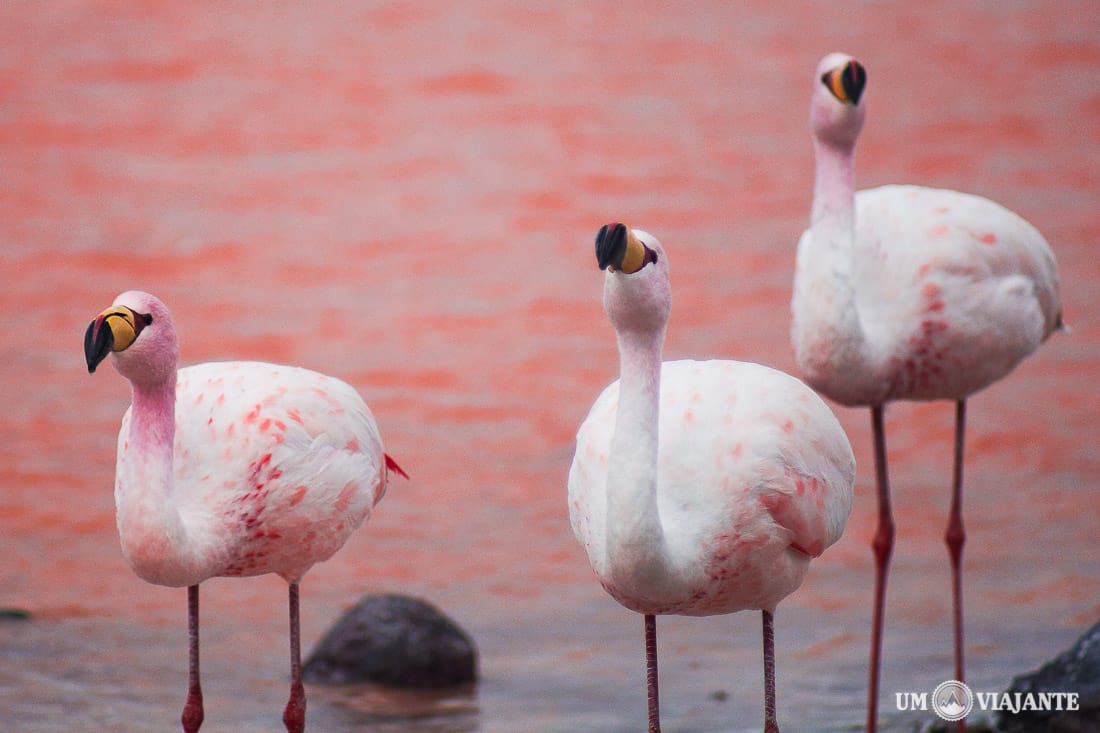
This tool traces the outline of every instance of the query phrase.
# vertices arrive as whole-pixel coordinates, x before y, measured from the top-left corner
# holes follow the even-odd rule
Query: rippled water
[[[1008,379],[971,400],[966,478],[968,682],[993,691],[1068,644],[1100,614],[1100,560],[1095,549],[1097,442],[1097,196],[1100,191],[1100,26],[1091,2],[702,3],[688,11],[673,4],[466,2],[447,7],[399,0],[388,4],[143,4],[140,12],[101,2],[9,3],[0,9],[0,388],[6,428],[0,450],[0,605],[29,609],[33,621],[0,623],[0,716],[7,731],[175,729],[186,681],[185,593],[141,583],[119,554],[111,493],[115,433],[129,390],[111,369],[88,377],[79,352],[84,325],[120,291],[137,286],[158,293],[174,310],[186,362],[241,357],[302,364],[340,376],[358,387],[376,411],[389,450],[414,478],[393,487],[370,524],[302,585],[305,647],[364,592],[403,592],[430,598],[473,632],[483,656],[477,689],[438,698],[372,689],[309,690],[313,731],[629,731],[644,727],[641,621],[602,594],[568,528],[564,488],[575,428],[618,366],[589,243],[600,224],[618,218],[658,234],[672,258],[674,308],[665,355],[748,358],[792,371],[787,312],[795,242],[808,217],[812,165],[806,118],[812,68],[827,50],[846,49],[869,68],[869,118],[857,160],[861,186],[904,180],[981,192],[1021,212],[1045,233],[1059,256],[1070,335],[1058,335]],[[856,507],[846,533],[777,614],[780,721],[786,731],[846,730],[862,723],[871,582],[872,477],[866,412],[837,408],[860,461]],[[893,691],[928,691],[951,673],[948,572],[944,547],[952,409],[945,405],[896,405],[887,416],[899,533],[889,597],[882,712],[896,731],[916,724],[892,706]],[[203,585],[205,731],[278,730],[286,683],[285,585],[276,578],[212,581]],[[716,619],[660,619],[662,714],[668,731],[748,731],[761,726],[759,617],[743,614]]]

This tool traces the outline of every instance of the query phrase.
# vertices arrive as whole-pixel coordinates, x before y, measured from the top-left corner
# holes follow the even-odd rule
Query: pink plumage
[[[292,582],[299,580],[312,564],[328,559],[367,518],[385,490],[386,476],[381,440],[372,414],[354,389],[339,380],[309,370],[256,362],[213,362],[179,369],[175,392],[173,456],[170,481],[164,466],[148,460],[150,452],[164,447],[149,445],[142,435],[163,435],[163,426],[150,425],[134,416],[134,406],[124,415],[119,438],[116,487],[119,532],[124,554],[138,575],[149,582],[172,586],[192,585],[213,576],[246,576],[275,573]]]
[[[650,732],[659,730],[656,677],[655,614],[676,614],[700,616],[754,609],[763,611],[766,731],[776,732],[771,614],[779,602],[799,587],[811,560],[840,538],[850,510],[855,464],[849,442],[832,412],[814,392],[793,377],[762,365],[732,361],[660,361],[671,301],[667,254],[654,236],[615,223],[602,229],[597,241],[597,261],[608,268],[604,286],[604,306],[616,332],[620,355],[620,379],[604,390],[581,425],[567,485],[572,528],[601,584],[620,604],[645,616]]]
[[[799,244],[792,309],[794,318],[793,338],[798,366],[807,382],[834,400],[849,406],[876,404],[892,400],[961,399],[1006,376],[1061,325],[1059,286],[1054,256],[1041,234],[1026,220],[988,199],[959,192],[915,186],[892,185],[861,191],[854,195],[855,238],[833,229],[838,223],[824,211]],[[840,258],[846,259],[844,271],[833,265]],[[837,240],[852,242],[844,249]]]
[[[950,515],[945,537],[951,556],[955,642],[955,679],[964,680],[961,592],[961,557],[965,536],[962,520],[962,473],[966,398],[1007,375],[1062,325],[1059,279],[1052,250],[1037,229],[1020,216],[985,198],[953,191],[898,184],[855,192],[854,149],[864,121],[865,68],[848,55],[836,53],[824,57],[815,71],[810,111],[816,166],[811,224],[799,241],[792,304],[792,339],[797,365],[806,382],[840,404],[871,407],[875,448],[879,522],[874,541],[876,578],[866,730],[875,730],[886,577],[894,539],[886,456],[883,406],[887,401],[949,399],[956,402],[955,462]]]
[[[840,538],[848,515],[854,464],[844,432],[825,403],[797,379],[765,366],[749,362],[680,360],[660,363],[655,490],[655,507],[645,493],[652,482],[632,479],[626,487],[636,498],[623,502],[657,514],[663,546],[660,575],[613,543],[615,533],[607,526],[627,519],[613,512],[615,498],[607,495],[615,486],[611,444],[616,432],[621,381],[614,382],[599,396],[577,433],[577,451],[569,477],[571,522],[603,587],[623,606],[640,613],[704,616],[747,610],[774,610],[780,601],[800,586],[811,560]],[[630,540],[659,542],[657,537],[642,537]]]
[[[342,381],[310,370],[257,362],[213,362],[177,369],[179,344],[168,308],[151,294],[132,291],[121,294],[87,329],[85,348],[90,372],[110,353],[117,370],[132,383],[132,404],[123,417],[118,443],[115,491],[118,528],[123,554],[137,575],[148,582],[168,586],[188,586],[193,633],[192,688],[184,715],[184,730],[195,731],[203,719],[197,672],[197,586],[209,577],[279,574],[291,585],[292,696],[284,717],[289,731],[304,727],[305,694],[301,691],[297,607],[298,582],[313,564],[330,558],[367,518],[386,490],[388,469],[404,473],[384,451],[376,421],[357,391]]]
[[[1062,325],[1059,283],[1054,255],[1042,235],[1024,218],[985,198],[959,192],[908,185],[890,185],[855,193],[854,148],[865,117],[863,91],[867,73],[851,56],[830,53],[817,65],[810,115],[814,138],[816,171],[811,224],[799,241],[792,301],[792,341],[799,370],[809,384],[844,405],[872,405],[898,399],[961,399],[1001,379]],[[852,86],[845,99],[837,98],[827,79],[846,77]]]

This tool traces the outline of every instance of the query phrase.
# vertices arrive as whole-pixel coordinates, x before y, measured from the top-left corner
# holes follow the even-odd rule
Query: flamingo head
[[[821,143],[849,149],[854,146],[864,122],[865,110],[861,103],[867,80],[866,70],[859,62],[850,56],[840,53],[830,53],[820,61],[815,72],[813,93],[811,102],[810,123],[814,138]]]
[[[599,267],[607,271],[604,289],[604,307],[617,332],[648,331],[663,329],[668,319],[671,306],[671,295],[667,256],[656,237],[640,229],[632,229],[623,224],[617,222],[602,226],[596,238],[596,254]]]
[[[97,366],[109,355],[113,354],[116,370],[133,382],[146,383],[165,381],[175,372],[178,356],[178,342],[170,314],[166,306],[154,296],[140,291],[128,291],[119,295],[111,306],[100,313],[88,326],[84,341],[85,355],[89,373],[94,373]]]

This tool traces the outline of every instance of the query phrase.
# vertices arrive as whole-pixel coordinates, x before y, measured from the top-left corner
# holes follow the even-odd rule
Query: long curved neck
[[[176,379],[174,375],[164,383],[155,383],[150,385],[132,384],[132,410],[130,430],[130,442],[133,449],[154,463],[166,462],[166,466],[158,466],[167,470],[166,478],[171,482],[171,470],[175,429],[175,403]]]
[[[809,242],[799,254],[797,297],[802,301],[795,306],[795,340],[800,369],[813,386],[831,393],[814,375],[842,373],[864,367],[864,335],[856,302],[856,285],[853,270],[856,230],[853,150],[815,141],[815,158],[816,170]]]
[[[663,326],[659,331],[648,333],[632,332],[618,335],[621,371],[615,430],[611,441],[607,485],[607,548],[609,567],[613,579],[619,586],[643,588],[648,584],[641,579],[663,571],[666,563],[665,541],[657,503],[658,432],[661,371],[661,354],[664,332]]]
[[[815,232],[820,229],[846,237],[849,243],[854,235],[854,198],[855,192],[854,169],[854,151],[850,148],[843,148],[815,140],[815,179],[811,225]]]
[[[176,377],[174,372],[167,381],[149,384],[132,383],[132,402],[129,433],[126,437],[125,458],[120,454],[116,492],[117,521],[124,552],[137,574],[147,581],[169,585],[182,585],[179,575],[190,572],[190,562],[183,552],[187,548],[185,528],[174,489],[174,452]]]

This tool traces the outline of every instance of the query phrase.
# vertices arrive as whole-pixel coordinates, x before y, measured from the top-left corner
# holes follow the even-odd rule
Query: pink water
[[[659,235],[673,259],[674,308],[665,357],[740,357],[794,370],[786,332],[795,243],[808,218],[812,165],[806,118],[812,68],[826,51],[847,50],[867,65],[869,118],[858,157],[860,185],[907,181],[976,191],[1019,211],[1044,231],[1059,257],[1070,334],[1057,336],[1006,380],[971,400],[966,478],[968,674],[974,688],[993,691],[1061,649],[1100,614],[1100,560],[1096,548],[1100,334],[1095,246],[1100,240],[1100,25],[1092,2],[697,3],[457,3],[383,3],[146,3],[131,12],[111,2],[9,2],[0,9],[0,389],[6,424],[0,452],[0,605],[27,608],[35,621],[0,625],[0,715],[6,731],[171,730],[178,725],[186,674],[184,592],[142,584],[120,558],[112,513],[114,440],[129,388],[110,368],[88,376],[79,343],[85,324],[124,288],[150,289],[173,307],[186,362],[240,357],[301,364],[337,375],[357,386],[376,412],[389,450],[414,478],[394,485],[372,522],[303,583],[304,645],[308,646],[363,592],[404,592],[434,600],[474,634],[483,655],[477,690],[440,698],[363,690],[309,690],[311,730],[626,731],[644,727],[641,622],[602,593],[570,533],[564,497],[574,429],[618,366],[590,244],[599,225],[617,218]],[[780,721],[786,731],[839,730],[862,722],[871,584],[872,478],[867,412],[837,408],[860,461],[856,504],[845,537],[814,565],[806,585],[781,607],[777,622]],[[947,508],[952,411],[948,405],[901,405],[887,416],[899,536],[889,596],[882,715],[898,731],[913,719],[894,709],[893,691],[928,691],[951,675],[948,570],[941,539]],[[206,731],[275,731],[286,695],[285,585],[276,578],[213,581],[203,586]],[[702,620],[661,620],[663,718],[668,731],[743,731],[761,725],[759,618],[747,614]]]

